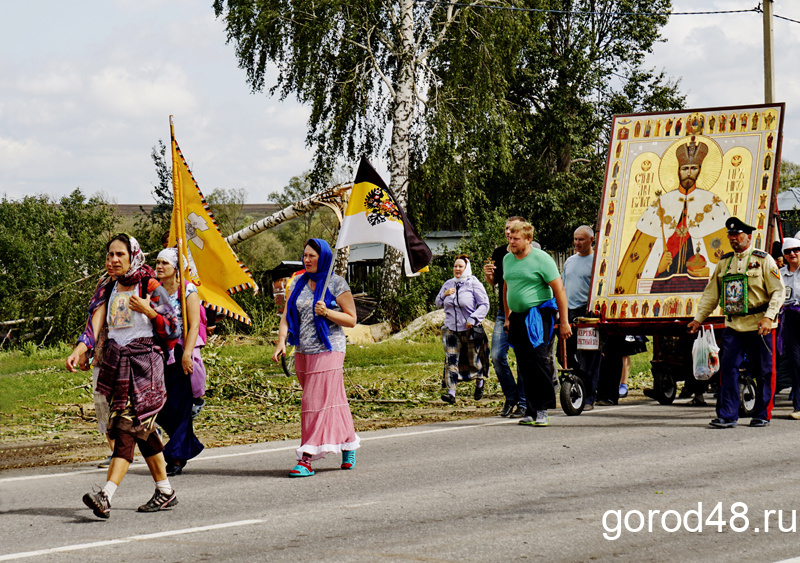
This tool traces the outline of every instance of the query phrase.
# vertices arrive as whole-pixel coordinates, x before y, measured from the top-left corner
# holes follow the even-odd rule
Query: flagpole
[[[333,249],[331,263],[329,267],[325,281],[324,288],[322,294],[323,301],[325,301],[326,292],[330,278],[332,274],[335,265],[336,257],[338,252],[338,248],[334,247]],[[329,305],[325,302],[326,307]]]
[[[184,270],[185,234],[185,228],[183,208],[183,196],[180,175],[177,170],[174,129],[173,116],[169,115],[170,127],[172,162],[173,202],[173,214],[172,221],[176,230],[175,234],[178,251],[178,273],[179,295],[181,308],[182,326],[182,333],[184,340],[184,347],[188,334],[188,312],[186,308],[186,297],[184,287]]]

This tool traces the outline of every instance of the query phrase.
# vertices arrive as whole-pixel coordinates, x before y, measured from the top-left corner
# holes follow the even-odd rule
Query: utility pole
[[[764,52],[764,81],[765,103],[770,104],[774,103],[775,99],[774,72],[773,28],[773,4],[774,0],[763,0],[763,30]]]

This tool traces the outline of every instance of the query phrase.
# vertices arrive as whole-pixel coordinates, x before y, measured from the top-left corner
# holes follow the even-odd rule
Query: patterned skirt
[[[341,352],[326,352],[318,354],[295,353],[295,369],[303,391],[301,403],[301,446],[296,450],[298,461],[304,454],[309,454],[312,460],[324,458],[330,452],[338,453],[347,450],[356,450],[360,444],[360,438],[356,435],[343,381],[343,365],[345,354]]]
[[[481,379],[488,377],[489,361],[489,346],[486,337],[476,340],[469,340],[469,331],[454,331],[443,325],[442,330],[442,339],[445,356],[445,369],[444,384],[449,389],[455,389],[457,381],[466,381],[474,378]]]

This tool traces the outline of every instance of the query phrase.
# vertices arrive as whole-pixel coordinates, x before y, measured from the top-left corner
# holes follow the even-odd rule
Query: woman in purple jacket
[[[473,275],[468,257],[460,254],[455,260],[453,269],[454,277],[444,283],[436,298],[436,307],[444,307],[445,319],[442,329],[442,340],[445,353],[445,371],[444,382],[448,391],[440,397],[449,404],[455,404],[456,382],[476,379],[474,397],[477,401],[483,396],[484,380],[488,375],[489,361],[488,339],[483,329],[482,323],[488,312],[490,306],[487,293],[482,283]]]

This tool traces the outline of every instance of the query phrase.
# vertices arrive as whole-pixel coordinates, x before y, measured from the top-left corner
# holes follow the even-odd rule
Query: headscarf
[[[466,266],[464,270],[460,276],[454,276],[454,279],[458,282],[464,282],[473,275],[471,268],[470,260],[464,257],[460,257],[456,259],[459,259],[465,262]]]
[[[178,260],[178,252],[176,248],[172,247],[170,248],[165,248],[158,254],[157,259],[167,260],[175,269],[177,273],[179,267]]]
[[[320,251],[316,273],[306,272],[295,281],[287,306],[288,340],[289,344],[297,346],[299,340],[300,328],[299,314],[297,307],[297,300],[302,290],[310,279],[316,282],[312,307],[317,302],[324,299],[327,307],[332,307],[336,306],[335,296],[324,286],[333,257],[330,245],[323,239],[309,239],[316,242],[320,246]],[[332,349],[329,339],[329,328],[325,318],[314,313],[314,322],[317,335],[329,351]]]
[[[135,285],[144,277],[156,278],[154,270],[150,266],[145,263],[145,255],[142,251],[138,242],[134,237],[129,236],[130,250],[130,266],[126,274],[121,277],[117,280],[120,285],[126,286]]]

